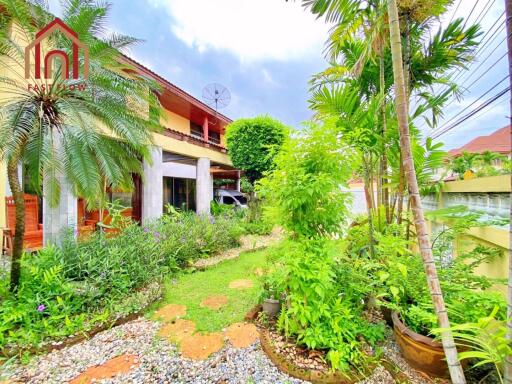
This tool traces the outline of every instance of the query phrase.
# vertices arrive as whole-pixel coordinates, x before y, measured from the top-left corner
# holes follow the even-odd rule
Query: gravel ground
[[[89,340],[43,356],[36,357],[27,365],[12,364],[3,367],[3,374],[10,378],[10,383],[44,384],[64,383],[76,377],[88,367],[101,364],[112,358],[122,354],[134,354],[138,356],[140,364],[129,372],[109,380],[103,380],[102,383],[187,383],[195,384],[218,383],[228,384],[251,383],[273,384],[282,383],[297,384],[303,382],[278,371],[261,349],[258,342],[247,348],[237,349],[226,347],[205,361],[193,361],[180,357],[175,346],[155,336],[160,323],[141,318],[101,333]],[[426,384],[434,382],[411,369],[401,356],[395,343],[391,339],[384,345],[384,355],[405,372],[412,384]],[[382,367],[378,367],[371,376],[360,382],[360,384],[391,384],[395,383],[389,372]]]
[[[160,324],[144,319],[139,319],[101,333],[87,341],[34,359],[26,366],[14,364],[3,368],[13,384],[19,382],[28,384],[43,383],[64,383],[74,378],[88,367],[101,364],[112,358],[121,354],[134,354],[139,356],[140,365],[128,373],[109,380],[101,381],[105,383],[190,383],[196,384],[211,383],[297,383],[302,383],[278,371],[262,351],[257,343],[248,348],[242,349],[225,348],[205,361],[194,361],[180,358],[175,347],[166,341],[154,337]]]

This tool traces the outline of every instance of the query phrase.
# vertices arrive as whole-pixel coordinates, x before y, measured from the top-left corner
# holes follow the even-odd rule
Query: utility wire
[[[484,109],[506,94],[510,91],[510,86],[509,86],[503,90],[474,109],[462,117],[452,124],[446,127],[440,129],[432,135],[432,139],[435,139],[458,126],[464,122],[472,117],[480,111]]]
[[[475,57],[486,47],[490,44],[491,40],[494,41],[495,35],[505,27],[505,18],[501,23],[497,23],[492,26],[484,35],[481,40],[478,46],[470,53],[474,53]],[[458,73],[464,73],[464,68],[459,68],[454,70],[451,74],[447,75],[453,80],[458,77]],[[498,27],[486,41],[487,36],[497,25]],[[504,15],[504,11],[498,18],[498,20]]]
[[[506,80],[508,79],[508,76],[505,76],[504,78],[494,85],[479,97],[466,107],[465,108],[466,110],[472,106],[497,87]],[[444,122],[445,127],[448,124],[464,112],[464,109],[461,109],[458,113],[453,116],[448,120]],[[444,107],[445,108],[448,106]]]
[[[489,109],[481,111],[473,116],[464,122],[466,123],[466,124],[489,113],[491,112],[497,107],[505,103],[510,101],[510,99],[506,98],[499,102],[494,104]],[[484,113],[480,113],[480,112],[482,112]]]
[[[482,11],[481,15],[477,18],[474,24],[479,24],[487,14],[494,4],[496,0],[492,0],[492,2],[491,4],[491,0],[489,0],[482,10]],[[490,3],[490,5],[487,9],[487,7]]]
[[[469,14],[464,23],[463,28],[464,29],[471,16],[480,0],[476,0],[474,4],[472,9],[471,10],[470,14]]]
[[[462,2],[462,0],[459,0],[459,1],[456,7],[454,12],[453,12],[449,22],[450,25],[454,18],[454,17],[458,10]]]

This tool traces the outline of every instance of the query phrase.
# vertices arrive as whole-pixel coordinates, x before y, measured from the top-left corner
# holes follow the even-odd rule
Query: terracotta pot
[[[279,314],[281,307],[279,300],[271,299],[265,299],[262,306],[264,312],[270,317],[275,317]]]
[[[446,362],[442,344],[429,337],[424,336],[414,332],[408,328],[401,321],[397,313],[393,311],[392,316],[396,341],[400,349],[403,356],[410,366],[431,376],[438,377],[449,377],[448,367]]]

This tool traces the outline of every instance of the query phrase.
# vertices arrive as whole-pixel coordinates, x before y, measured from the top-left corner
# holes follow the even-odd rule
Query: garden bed
[[[123,312],[114,313],[105,321],[98,324],[93,324],[89,330],[82,330],[79,334],[69,335],[68,337],[55,340],[48,340],[36,346],[28,346],[24,347],[12,346],[7,346],[1,351],[2,356],[9,358],[10,357],[21,356],[26,353],[35,354],[48,353],[55,350],[59,350],[71,346],[89,339],[99,333],[109,329],[132,321],[143,315],[147,308],[160,299],[162,295],[162,284],[158,283],[152,283],[140,289],[133,294],[127,297],[123,302],[139,302],[138,308],[134,312],[128,313],[121,313]]]

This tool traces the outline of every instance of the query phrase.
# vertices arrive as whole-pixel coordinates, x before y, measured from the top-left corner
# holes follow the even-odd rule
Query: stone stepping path
[[[223,261],[238,258],[242,252],[260,250],[277,243],[283,239],[284,237],[282,229],[275,227],[269,235],[264,236],[250,235],[242,236],[240,240],[240,247],[238,248],[228,250],[219,255],[207,258],[208,259],[200,259],[193,263],[193,267],[200,269],[211,267]]]
[[[162,337],[166,338],[172,342],[179,343],[186,337],[192,335],[195,331],[196,325],[193,321],[189,320],[182,319],[178,319],[172,323],[164,324],[159,330],[157,334]]]
[[[186,306],[182,305],[174,304],[169,304],[157,310],[154,314],[154,318],[157,320],[161,320],[165,322],[171,322],[177,318],[182,317],[186,315]]]
[[[103,364],[96,366],[90,367],[82,373],[69,382],[69,384],[88,384],[102,380],[111,378],[128,372],[139,365],[139,358],[135,355],[123,355],[116,357],[109,360]]]
[[[181,340],[179,344],[179,348],[183,357],[195,360],[203,360],[208,358],[212,354],[221,350],[224,345],[224,338],[222,333],[206,333],[202,334],[198,333],[191,336],[188,336]]]
[[[254,324],[250,323],[236,323],[231,325],[226,329],[225,334],[227,338],[235,348],[246,348],[256,342],[259,338],[259,333],[257,328]]]
[[[229,284],[229,288],[234,289],[249,289],[253,287],[254,286],[252,281],[251,280],[243,279],[238,279],[240,280],[235,280],[230,282]]]
[[[170,322],[164,320],[164,324],[158,329],[157,335],[166,339],[170,342],[177,344],[182,356],[194,360],[202,360],[207,359],[210,355],[219,351],[224,347],[224,341],[228,339],[234,348],[247,348],[259,339],[259,333],[255,325],[250,323],[234,323],[222,332],[204,333],[195,333],[196,327],[195,322],[187,319],[176,318],[177,314],[186,315],[186,306],[173,304],[169,304],[157,311],[154,317],[161,319],[173,318]],[[220,295],[218,296],[211,296],[203,300],[202,305],[216,311],[222,306],[227,304],[228,297]],[[239,280],[245,282],[250,280]]]
[[[203,300],[200,305],[201,307],[205,307],[212,310],[218,310],[224,306],[228,303],[228,299],[226,296],[222,295],[217,295],[219,296],[211,296]]]

